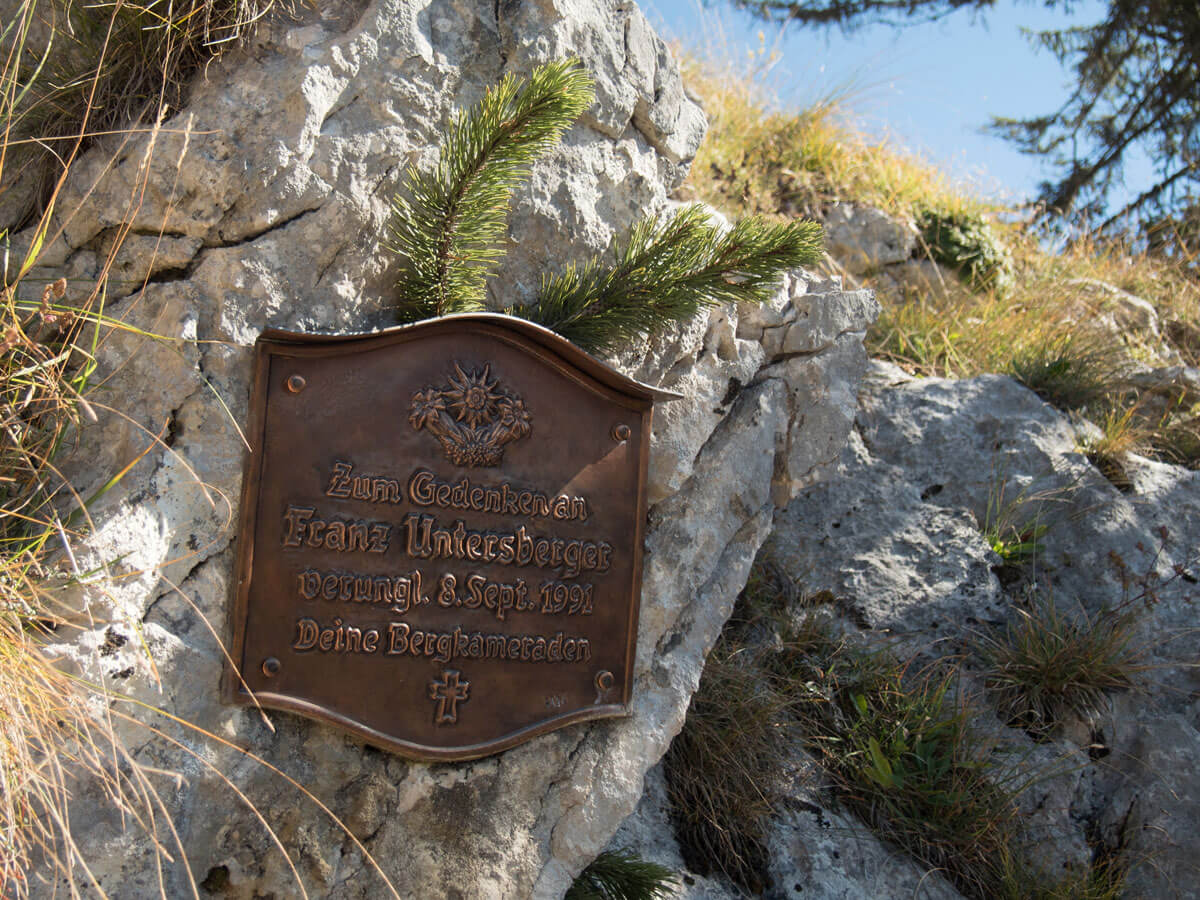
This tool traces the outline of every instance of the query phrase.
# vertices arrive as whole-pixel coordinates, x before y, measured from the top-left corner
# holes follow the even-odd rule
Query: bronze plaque
[[[368,741],[420,760],[460,760],[484,756],[572,722],[627,714],[637,633],[646,478],[653,399],[670,396],[627,378],[544,329],[505,315],[481,314],[443,318],[371,335],[327,338],[267,330],[257,343],[249,441],[252,447],[243,486],[232,651],[223,686],[228,701],[289,710],[337,724]]]

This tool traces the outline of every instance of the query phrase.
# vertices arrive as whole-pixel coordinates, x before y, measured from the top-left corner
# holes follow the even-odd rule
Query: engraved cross
[[[439,724],[447,723],[456,725],[458,716],[457,705],[459,701],[465,702],[469,697],[470,682],[460,681],[460,672],[453,670],[447,670],[443,672],[442,681],[434,681],[429,684],[429,697],[438,703],[435,722]]]

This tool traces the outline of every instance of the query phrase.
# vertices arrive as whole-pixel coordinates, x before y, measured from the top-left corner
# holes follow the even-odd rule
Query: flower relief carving
[[[409,422],[416,431],[429,431],[437,438],[449,460],[456,465],[466,467],[496,467],[502,462],[505,445],[525,437],[531,432],[531,418],[522,398],[499,384],[499,380],[490,375],[490,362],[479,368],[465,369],[456,361],[453,372],[442,386],[428,387],[412,395]]]

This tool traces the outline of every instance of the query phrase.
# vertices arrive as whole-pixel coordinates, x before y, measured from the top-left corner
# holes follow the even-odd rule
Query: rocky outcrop
[[[892,216],[879,208],[842,202],[833,204],[825,215],[824,224],[827,234],[827,247],[830,254],[849,271],[856,274],[876,272],[883,267],[901,264],[911,259],[917,253],[919,234],[914,222]]]
[[[873,363],[840,477],[805,492],[779,514],[765,550],[809,591],[829,591],[855,627],[924,657],[965,653],[967,683],[985,700],[971,645],[1012,616],[1020,585],[982,535],[1001,520],[1045,526],[1031,573],[1067,616],[1121,607],[1133,610],[1137,625],[1130,643],[1145,652],[1137,691],[1112,695],[1104,715],[1066,722],[1043,744],[983,713],[976,725],[992,734],[1025,774],[1043,772],[1021,798],[1038,859],[1048,872],[1087,870],[1093,859],[1118,849],[1131,864],[1127,897],[1196,897],[1200,783],[1195,762],[1200,742],[1195,700],[1200,684],[1189,649],[1198,599],[1196,546],[1200,536],[1200,474],[1133,456],[1127,464],[1132,489],[1118,490],[1080,452],[1075,424],[1012,380],[998,375],[965,380],[913,379],[894,367]]]
[[[264,326],[327,332],[359,332],[389,322],[391,258],[380,248],[390,197],[406,164],[428,164],[454,108],[473,102],[505,72],[525,73],[547,59],[578,54],[597,80],[598,102],[517,197],[506,260],[491,285],[498,309],[528,297],[541,273],[600,249],[641,215],[662,208],[700,140],[704,117],[682,90],[677,68],[636,7],[614,1],[582,5],[559,0],[489,3],[327,3],[300,20],[269,23],[249,50],[223,58],[195,87],[189,105],[154,131],[94,147],[59,200],[62,234],[43,255],[44,273],[93,278],[110,266],[109,313],[130,327],[109,331],[98,350],[104,387],[99,423],[83,429],[66,468],[83,497],[135,459],[141,459],[90,511],[95,529],[73,548],[79,571],[100,573],[59,592],[73,624],[50,649],[62,664],[145,706],[113,700],[114,725],[139,764],[153,771],[153,840],[93,783],[79,783],[71,813],[72,834],[100,886],[112,896],[190,895],[192,881],[216,897],[308,896],[400,897],[557,897],[638,804],[644,778],[680,727],[700,670],[782,502],[829,471],[851,427],[865,329],[878,310],[871,296],[796,273],[767,310],[717,310],[620,361],[627,373],[685,394],[656,416],[638,660],[630,718],[569,727],[496,756],[455,766],[410,763],[299,717],[221,706],[217,694],[231,593],[233,528],[244,456],[251,346]],[[109,259],[121,223],[130,224],[129,237]]]
[[[873,361],[868,371],[853,432],[841,458],[839,474],[805,490],[777,514],[762,552],[799,584],[806,610],[815,608],[869,646],[887,646],[917,671],[935,659],[961,662],[960,690],[973,706],[972,727],[996,760],[995,778],[1023,789],[1019,799],[1028,852],[1049,881],[1115,857],[1129,866],[1123,897],[1184,898],[1199,897],[1200,729],[1196,699],[1200,692],[1193,641],[1200,574],[1200,473],[1134,456],[1127,461],[1129,485],[1113,486],[1079,450],[1080,427],[1008,377],[986,376],[967,380],[915,379],[894,366]],[[1032,581],[1069,617],[1122,608],[1134,616],[1129,645],[1138,648],[1141,666],[1132,691],[1110,694],[1096,716],[1068,716],[1045,736],[1031,735],[1007,724],[989,701],[980,654],[971,648],[1008,622]],[[769,897],[959,897],[946,878],[921,866],[834,804],[812,761],[797,748],[795,785],[769,826]],[[662,777],[656,768],[648,779],[647,795],[611,842],[683,871],[679,897],[721,898],[741,895],[721,879],[688,873],[674,838]],[[1019,570],[994,553],[983,533],[1001,523],[1045,525],[1033,562]]]

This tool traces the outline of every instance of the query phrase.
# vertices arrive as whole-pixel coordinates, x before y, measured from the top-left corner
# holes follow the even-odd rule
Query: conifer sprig
[[[564,900],[657,900],[671,896],[673,886],[678,883],[678,876],[672,870],[641,858],[628,849],[604,851],[584,870],[567,891]]]
[[[391,249],[405,261],[397,286],[401,320],[408,321],[483,308],[486,278],[501,255],[511,191],[525,177],[532,162],[550,149],[594,99],[593,83],[577,60],[551,62],[536,69],[526,83],[509,74],[472,109],[458,112],[442,145],[436,168],[428,173],[409,167],[402,192],[393,200],[389,225]]]
[[[767,299],[785,270],[814,263],[821,258],[822,230],[815,222],[798,222],[776,225],[757,218],[744,218],[722,235],[701,206],[687,206],[667,218],[648,217],[634,227],[625,245],[615,247],[616,263],[607,267],[598,256],[581,266],[569,265],[560,275],[544,280],[536,304],[519,314],[541,324],[591,352],[608,353],[653,333],[669,323],[688,319],[702,308],[741,301],[762,302]]]

